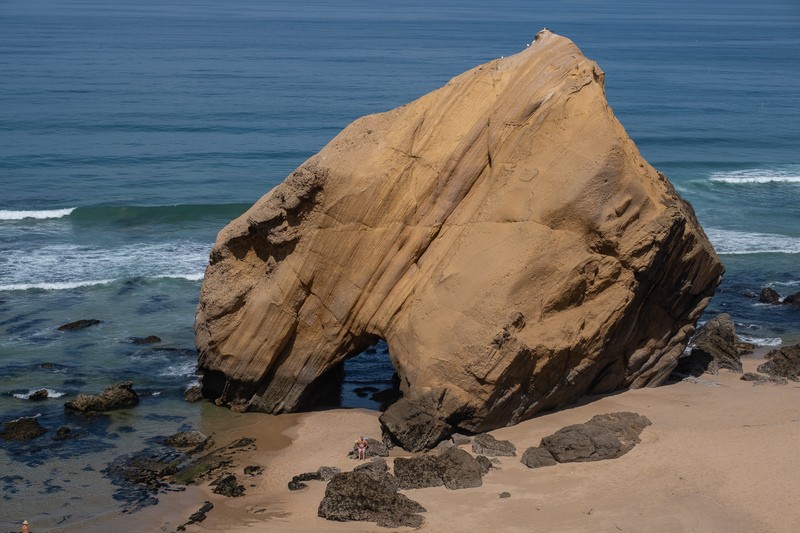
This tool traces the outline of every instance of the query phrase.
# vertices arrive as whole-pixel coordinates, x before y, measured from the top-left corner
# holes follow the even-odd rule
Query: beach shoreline
[[[442,487],[403,491],[427,509],[420,531],[467,531],[500,528],[504,531],[530,531],[531,524],[545,531],[792,531],[800,527],[800,511],[793,506],[793,495],[800,491],[800,467],[793,459],[793,447],[800,432],[800,413],[795,406],[800,383],[755,385],[741,380],[739,374],[725,371],[655,387],[587,397],[577,404],[490,432],[497,438],[511,440],[517,447],[517,457],[501,457],[499,467],[487,473],[480,488],[452,491]],[[256,450],[240,453],[230,469],[247,488],[243,497],[228,498],[212,493],[207,480],[180,493],[163,494],[158,505],[111,521],[86,524],[63,530],[88,532],[106,530],[109,524],[126,525],[132,531],[173,531],[207,500],[215,505],[203,522],[185,526],[188,532],[319,531],[389,531],[370,522],[332,522],[317,516],[317,508],[325,492],[325,483],[311,480],[305,490],[289,491],[286,484],[295,475],[329,465],[350,471],[360,463],[346,457],[358,435],[380,438],[379,412],[360,409],[335,409],[308,413],[274,416],[249,413],[213,436],[219,444],[245,436],[256,438]],[[649,418],[653,425],[643,430],[641,443],[621,458],[606,461],[563,464],[531,471],[518,461],[524,450],[565,425],[587,422],[593,415],[631,410]],[[755,370],[767,349],[742,359],[745,372]],[[262,475],[247,478],[241,471],[250,464],[263,467]],[[388,458],[411,455],[395,447]],[[275,446],[278,425],[282,442],[290,444]],[[510,492],[510,498],[499,498],[500,492]]]

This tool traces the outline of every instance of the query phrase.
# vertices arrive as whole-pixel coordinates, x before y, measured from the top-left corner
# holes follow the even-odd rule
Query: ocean
[[[227,412],[206,402],[185,403],[182,392],[197,380],[192,325],[205,266],[217,232],[359,116],[393,109],[440,86],[456,75],[488,60],[521,51],[544,26],[571,39],[606,72],[606,90],[611,106],[648,161],[665,174],[692,205],[728,270],[706,316],[728,312],[745,338],[767,347],[800,341],[800,310],[758,303],[752,296],[768,285],[784,296],[800,290],[800,5],[796,0],[668,1],[499,1],[233,0],[113,0],[5,0],[0,3],[0,422],[36,415],[48,433],[27,443],[0,443],[0,531],[14,530],[25,517],[39,530],[79,530],[83,521],[132,504],[101,472],[113,458],[146,448],[165,436],[188,427],[211,431]],[[392,368],[384,345],[347,363],[342,405],[377,408],[367,393],[390,384]],[[91,418],[64,413],[63,401],[130,379],[141,396],[140,407]],[[60,332],[57,326],[80,319],[98,319],[100,324],[80,331]],[[70,426],[78,438],[55,442],[52,437],[60,426]],[[133,344],[133,337],[160,336],[154,345]],[[45,387],[50,398],[35,403],[28,396]]]

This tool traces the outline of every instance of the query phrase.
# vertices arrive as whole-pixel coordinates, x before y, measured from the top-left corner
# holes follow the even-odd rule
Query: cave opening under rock
[[[376,343],[331,369],[315,383],[314,397],[306,405],[306,409],[341,408],[362,408],[383,411],[401,396],[399,386],[400,380],[392,364],[387,343],[380,338]]]

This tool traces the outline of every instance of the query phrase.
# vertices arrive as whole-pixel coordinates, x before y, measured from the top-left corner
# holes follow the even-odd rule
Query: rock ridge
[[[387,434],[409,451],[428,449],[453,432],[482,433],[577,400],[582,394],[661,384],[670,375],[721,277],[722,266],[689,205],[680,198],[666,178],[644,160],[606,103],[603,71],[567,39],[543,30],[525,51],[477,67],[452,79],[447,85],[400,108],[356,120],[217,236],[202,287],[195,328],[204,395],[230,407],[277,413],[304,409],[330,369],[382,339],[387,342],[403,396],[380,417]]]

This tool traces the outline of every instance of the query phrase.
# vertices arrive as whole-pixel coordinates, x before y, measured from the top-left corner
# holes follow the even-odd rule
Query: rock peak
[[[302,409],[330,369],[382,338],[387,341],[404,396],[380,417],[385,429],[408,450],[429,448],[452,431],[483,432],[574,401],[585,393],[660,384],[670,374],[723,272],[722,266],[691,210],[666,179],[643,159],[605,101],[602,70],[567,39],[543,29],[532,46],[515,55],[478,66],[406,106],[356,120],[219,234],[203,284],[195,328],[205,396],[236,407],[277,413]]]

